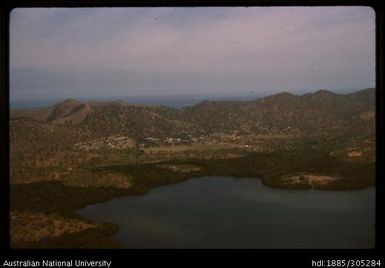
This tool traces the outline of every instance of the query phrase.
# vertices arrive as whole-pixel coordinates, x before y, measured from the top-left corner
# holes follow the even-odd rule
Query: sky
[[[12,11],[10,21],[10,101],[62,98],[86,98],[90,99],[120,96],[153,96],[219,94],[252,94],[267,95],[285,91],[297,94],[324,89],[340,92],[352,91],[375,86],[375,12],[368,7],[196,7],[177,8],[17,8]]]

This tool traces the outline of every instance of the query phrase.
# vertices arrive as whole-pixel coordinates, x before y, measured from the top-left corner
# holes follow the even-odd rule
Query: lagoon
[[[253,178],[212,177],[192,178],[186,181],[154,188],[144,195],[119,197],[106,202],[87,206],[77,212],[83,216],[98,222],[108,222],[118,224],[120,229],[113,237],[125,248],[373,248],[375,240],[375,191],[373,187],[360,190],[346,191],[291,190],[271,188],[262,184],[260,179]]]

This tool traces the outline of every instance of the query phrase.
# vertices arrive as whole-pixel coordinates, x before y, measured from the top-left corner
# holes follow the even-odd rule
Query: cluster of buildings
[[[172,137],[158,138],[150,137],[142,138],[137,140],[137,146],[141,148],[144,148],[156,146],[178,145],[195,143],[200,142],[204,142],[205,139],[202,137],[194,137],[193,135],[189,134],[184,134],[186,135],[181,135],[177,137]]]
[[[202,143],[206,140],[202,137],[195,137],[189,134],[181,135],[177,137],[168,137],[160,138],[150,137],[140,138],[135,140],[126,136],[114,136],[106,137],[86,142],[82,142],[74,144],[75,148],[87,151],[91,150],[112,149],[122,149],[138,147],[141,148],[145,148],[157,146],[167,146],[187,144],[195,143],[200,142]]]

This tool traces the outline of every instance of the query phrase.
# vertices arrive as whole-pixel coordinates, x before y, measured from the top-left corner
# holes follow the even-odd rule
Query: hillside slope
[[[311,134],[333,130],[345,131],[350,128],[363,129],[374,126],[375,114],[375,89],[366,89],[350,94],[342,95],[323,90],[301,96],[297,96],[289,93],[281,93],[252,101],[204,101],[193,106],[189,106],[178,109],[163,106],[147,105],[130,105],[122,101],[110,102],[88,102],[84,103],[73,99],[66,100],[47,108],[32,110],[21,110],[11,111],[11,125],[23,119],[27,122],[36,121],[35,131],[41,123],[53,125],[71,125],[85,133],[92,133],[99,136],[116,135],[124,135],[139,138],[150,136],[155,137],[165,137],[183,133],[199,135],[208,135],[216,133],[264,134],[296,132]],[[82,140],[81,134],[77,140]],[[26,126],[27,130],[31,126]]]

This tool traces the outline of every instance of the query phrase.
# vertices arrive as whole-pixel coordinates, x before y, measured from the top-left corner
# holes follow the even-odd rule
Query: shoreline
[[[117,174],[131,178],[130,188],[109,187],[91,184],[84,186],[69,183],[69,180],[53,181],[44,181],[20,184],[10,184],[10,211],[42,212],[48,215],[57,213],[69,219],[77,219],[81,222],[90,222],[97,224],[75,212],[89,205],[105,202],[114,198],[135,195],[142,195],[147,193],[153,188],[181,182],[194,178],[213,176],[260,179],[264,186],[280,189],[295,190],[347,191],[361,190],[368,187],[375,186],[374,175],[375,163],[356,163],[342,162],[320,151],[309,151],[299,147],[296,151],[280,151],[273,153],[251,153],[239,158],[227,159],[202,159],[192,158],[167,160],[154,163],[105,163],[101,162],[83,166],[81,170],[77,170],[73,172],[84,172],[89,179],[106,173]],[[91,247],[95,248],[118,247],[117,242],[110,238],[120,229],[118,225],[107,223],[102,223],[92,230],[87,230],[72,234],[65,234],[58,237],[50,237],[41,242],[12,244],[12,248],[52,248]],[[315,187],[308,183],[289,184],[282,179],[294,175],[304,174],[309,175],[336,177],[338,173],[339,180],[333,180],[331,184]],[[312,154],[311,158],[305,157]],[[70,241],[75,241],[72,245]]]
[[[82,221],[98,224],[99,226],[91,229],[87,229],[83,231],[67,234],[65,234],[55,237],[46,238],[41,241],[25,243],[24,245],[16,245],[11,248],[68,248],[68,245],[61,243],[64,241],[70,241],[76,237],[82,241],[83,238],[86,241],[92,240],[92,237],[98,237],[99,242],[94,246],[99,249],[101,244],[103,248],[121,248],[121,245],[117,241],[111,238],[121,229],[119,225],[114,223],[96,222],[83,216],[77,212],[87,206],[103,203],[116,198],[147,194],[152,189],[158,187],[167,186],[171,184],[183,182],[193,178],[208,177],[203,175],[198,177],[191,177],[156,185],[150,188],[140,190],[136,189],[118,190],[113,188],[107,190],[112,190],[110,195],[94,200],[82,200],[81,204],[71,207],[73,208],[55,212],[61,215],[65,215],[67,219],[78,219]],[[363,190],[371,187],[375,187],[375,185],[367,185],[359,188],[351,189],[316,188],[312,187],[279,186],[266,183],[262,178],[248,177],[247,178],[260,179],[263,186],[272,188],[286,190],[308,190],[331,191],[354,191]],[[87,188],[82,190],[91,194],[95,190],[100,190],[102,189]],[[71,190],[71,188],[78,188],[80,187],[67,186],[61,183],[57,183]],[[224,176],[227,177],[232,177],[236,179],[246,178],[245,177]],[[32,183],[30,186],[41,183]],[[21,186],[13,184],[12,187]],[[40,211],[39,209],[35,210],[34,209],[30,211]],[[17,210],[19,209],[11,209],[11,211]],[[93,247],[92,243],[88,246]]]

